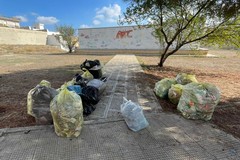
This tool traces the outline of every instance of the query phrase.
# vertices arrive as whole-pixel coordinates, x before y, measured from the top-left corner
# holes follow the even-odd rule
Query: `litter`
[[[87,60],[87,59],[80,65],[80,69],[84,70],[85,69],[87,70],[92,74],[93,78],[98,79],[102,77],[102,66],[99,60],[93,60],[95,61]]]
[[[37,124],[52,124],[53,122],[52,117],[50,111],[50,104],[51,100],[59,93],[53,88],[51,88],[51,83],[45,80],[42,80],[37,86],[29,91],[27,98],[27,113],[35,118]]]
[[[219,103],[220,99],[220,93],[219,89],[215,86],[211,84],[207,83],[193,83],[195,82],[187,84],[183,89],[182,94],[182,95],[179,101],[177,108],[182,114],[185,118],[191,119],[195,119],[210,120],[212,117],[212,115],[217,104]]]
[[[96,108],[94,105],[96,105],[99,101],[99,92],[97,88],[91,86],[87,86],[82,88],[82,93],[80,95],[82,99],[83,107],[83,114],[87,116],[93,112]]]
[[[82,74],[76,74],[74,78],[64,84],[57,90],[51,88],[51,83],[45,80],[43,80],[34,88],[29,91],[27,99],[27,110],[28,114],[34,116],[38,124],[54,124],[54,128],[57,135],[63,137],[78,137],[81,132],[83,121],[83,115],[86,116],[90,115],[96,108],[95,104],[96,105],[99,101],[100,94],[103,92],[106,87],[107,78],[102,76],[102,68],[99,60],[90,61],[86,60],[80,67],[82,70]]]
[[[98,66],[95,66],[89,69],[89,71],[93,76],[95,79],[101,78],[102,76],[102,67],[100,65],[96,65]]]
[[[95,61],[89,60],[86,59],[80,66],[81,69],[86,68],[88,70],[92,68],[93,67],[98,65],[99,67],[101,65],[99,60],[93,60]]]
[[[178,84],[186,85],[187,84],[192,82],[196,82],[197,83],[198,82],[195,76],[196,75],[192,75],[184,73],[180,73],[176,76],[176,80]]]
[[[121,106],[121,113],[124,118],[125,121],[127,125],[131,130],[136,132],[145,128],[149,125],[149,124],[144,116],[143,112],[141,107],[135,103],[131,102],[133,101],[127,100],[124,96],[123,100],[123,104]]]
[[[77,137],[80,135],[82,127],[83,121],[83,109],[81,97],[74,92],[67,89],[67,85],[65,83],[65,85],[58,95],[54,97],[55,98],[51,101],[50,108],[50,109],[53,119],[55,131],[58,136],[65,137]]]
[[[69,91],[73,91],[78,94],[81,94],[82,93],[82,89],[81,86],[77,85],[70,85],[72,86],[67,86],[67,88]]]
[[[168,94],[168,90],[170,89],[172,84],[176,84],[176,80],[167,78],[163,79],[162,80],[157,82],[155,85],[154,91],[156,94],[158,96],[162,98],[167,98]]]
[[[178,104],[180,98],[182,94],[182,90],[184,86],[180,84],[174,84],[176,85],[171,85],[171,87],[168,92],[168,97],[170,101],[174,104]]]
[[[89,100],[90,99],[86,96],[82,95],[81,96],[83,107],[83,115],[86,116],[90,115],[96,108]]]
[[[82,76],[78,74],[75,75],[76,83],[75,81],[74,85],[80,85],[81,87],[85,87],[87,82],[83,77],[82,79]]]
[[[80,95],[84,95],[86,98],[87,96],[87,98],[89,102],[90,103],[94,105],[98,103],[99,101],[99,93],[98,89],[92,86],[87,86],[83,88],[82,89],[82,94]]]
[[[83,69],[84,73],[80,76],[83,78],[87,80],[91,80],[95,78],[93,76],[87,69]]]
[[[101,79],[96,79],[90,80],[87,84],[87,86],[92,86],[98,89],[100,94],[103,92],[106,87],[106,83],[107,79],[106,77],[102,77]]]
[[[67,86],[71,86],[75,84],[76,82],[76,78],[74,77],[73,79],[67,82],[66,82],[62,85],[61,86],[61,87],[56,90],[59,92]]]

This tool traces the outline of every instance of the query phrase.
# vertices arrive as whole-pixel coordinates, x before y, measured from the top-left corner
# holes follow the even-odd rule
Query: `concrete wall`
[[[47,38],[47,45],[54,46],[56,46],[60,48],[61,46],[61,45],[55,36],[56,35],[48,35]]]
[[[118,27],[96,28],[89,28],[79,29],[79,33],[78,31],[79,37],[80,49],[135,49],[154,50],[158,50],[162,48],[159,43],[157,39],[152,35],[153,30],[150,28],[142,28],[140,29],[136,26],[131,26],[125,27],[127,26],[123,27]],[[188,45],[181,49],[183,49],[192,50],[191,46]]]
[[[28,30],[22,29],[9,28],[5,27],[0,27],[0,44],[5,44],[20,45],[18,44],[22,45],[26,44],[31,45],[46,45],[47,37],[47,32],[37,31]]]

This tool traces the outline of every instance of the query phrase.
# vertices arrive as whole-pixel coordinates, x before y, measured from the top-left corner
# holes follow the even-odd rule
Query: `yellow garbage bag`
[[[50,109],[53,119],[55,131],[58,136],[65,137],[77,137],[80,135],[82,127],[83,121],[83,107],[81,97],[74,92],[67,89],[67,85],[65,83],[65,86],[55,98],[51,101],[50,108]]]
[[[184,73],[180,73],[176,76],[176,80],[178,84],[180,84],[185,85],[189,83],[194,82],[198,83],[197,79],[196,79],[195,75],[192,75]]]
[[[86,69],[83,69],[84,73],[80,76],[82,76],[82,78],[89,80],[90,80],[94,79],[93,75]]]
[[[42,80],[39,84],[39,85],[49,87],[51,87],[51,83],[50,82],[46,80]]]
[[[156,94],[158,96],[162,98],[167,98],[168,94],[168,90],[170,89],[172,84],[176,84],[176,81],[173,79],[166,78],[162,79],[163,80],[157,82],[155,85],[154,91]]]
[[[73,78],[73,79],[67,82],[66,82],[62,85],[61,86],[61,87],[56,90],[59,92],[66,87],[74,85],[76,82],[76,78]]]
[[[168,97],[170,101],[174,104],[178,104],[180,98],[182,94],[183,85],[179,84],[174,84],[176,85],[171,85],[171,87],[168,92]]]

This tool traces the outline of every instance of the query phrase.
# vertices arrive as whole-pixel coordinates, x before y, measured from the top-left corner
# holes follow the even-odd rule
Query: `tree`
[[[153,35],[157,38],[164,49],[161,51],[161,55],[160,62],[157,64],[162,67],[167,58],[177,52],[181,48],[185,45],[189,44],[209,38],[209,41],[216,39],[224,30],[224,35],[228,37],[228,41],[233,39],[232,35],[233,29],[239,30],[237,20],[239,12],[239,0],[171,0],[123,0],[130,3],[124,14],[124,17],[121,21],[122,24],[126,23],[130,24],[135,23],[140,26],[144,24],[146,27],[150,27],[154,29]],[[239,43],[239,39],[235,42]]]
[[[61,34],[57,35],[57,38],[60,43],[64,44],[64,42],[65,42],[69,50],[69,53],[72,53],[73,52],[73,48],[74,48],[78,41],[78,37],[76,36],[74,35],[76,35],[75,30],[72,26],[66,25],[59,25],[61,26],[56,26],[56,30]]]

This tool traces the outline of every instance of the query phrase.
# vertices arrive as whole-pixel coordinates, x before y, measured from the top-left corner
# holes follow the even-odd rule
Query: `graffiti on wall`
[[[128,26],[124,27],[120,26],[122,27],[102,28],[98,28],[80,29],[79,32],[79,40],[82,49],[159,49],[160,45],[154,42],[157,42],[156,38],[152,35],[152,31],[154,31],[150,28],[142,29],[137,28],[139,27],[134,27]]]
[[[116,39],[130,38],[132,38],[132,35],[131,37],[130,32],[133,32],[133,30],[128,30],[126,31],[118,31],[116,35]]]

